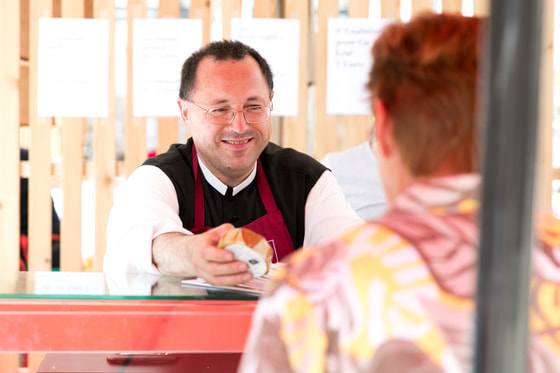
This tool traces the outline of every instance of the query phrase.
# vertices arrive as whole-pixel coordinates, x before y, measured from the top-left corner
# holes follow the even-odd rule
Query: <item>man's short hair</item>
[[[445,163],[452,166],[455,172],[475,172],[477,160],[476,137],[476,93],[481,19],[453,14],[438,14],[427,12],[417,16],[407,23],[396,22],[386,27],[372,47],[373,65],[370,72],[368,86],[372,100],[377,98],[382,101],[393,123],[393,133],[403,161],[411,175],[417,177],[430,175]]]
[[[271,68],[267,62],[256,50],[241,42],[237,41],[222,40],[209,43],[197,51],[187,58],[183,65],[181,75],[181,82],[179,94],[180,98],[185,100],[189,100],[195,87],[197,69],[202,59],[206,57],[212,57],[215,61],[234,60],[238,61],[250,56],[256,60],[265,79],[269,89],[269,96],[272,96],[273,86],[273,78]]]

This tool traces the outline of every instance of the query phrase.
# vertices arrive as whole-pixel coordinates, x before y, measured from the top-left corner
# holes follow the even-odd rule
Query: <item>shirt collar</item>
[[[223,195],[225,195],[228,187],[227,185],[223,183],[207,168],[198,155],[197,155],[199,167],[208,183],[219,192]],[[255,178],[256,174],[257,166],[256,161],[251,173],[243,182],[238,185],[233,187],[233,191],[232,195],[234,196],[249,185],[250,185]]]

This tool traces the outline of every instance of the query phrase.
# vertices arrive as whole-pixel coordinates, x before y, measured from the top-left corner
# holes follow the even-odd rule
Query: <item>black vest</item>
[[[259,156],[268,182],[278,208],[281,212],[295,248],[302,247],[305,229],[305,204],[310,191],[326,168],[312,157],[289,148],[282,148],[270,142]],[[212,227],[228,222],[237,227],[243,226],[265,215],[266,211],[259,195],[256,177],[251,184],[234,196],[228,197],[224,196],[207,183],[202,172],[200,172],[204,196],[205,212],[205,226]],[[179,214],[184,228],[190,230],[194,225],[194,181],[192,159],[192,137],[184,144],[172,144],[167,152],[145,161],[143,165],[152,165],[161,169],[171,180],[176,190],[179,207]]]

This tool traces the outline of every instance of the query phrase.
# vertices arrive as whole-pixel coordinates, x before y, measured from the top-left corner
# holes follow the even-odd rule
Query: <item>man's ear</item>
[[[377,143],[378,151],[385,157],[390,156],[394,150],[393,123],[387,112],[385,105],[380,99],[375,99],[373,103],[373,107],[375,115],[375,139]]]
[[[188,119],[188,108],[186,102],[186,100],[179,98],[177,99],[177,103],[178,105],[180,110],[180,114],[184,124],[187,125]]]

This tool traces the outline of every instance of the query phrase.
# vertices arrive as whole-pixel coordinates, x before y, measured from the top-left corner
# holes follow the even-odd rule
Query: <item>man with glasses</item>
[[[108,226],[108,245],[104,266],[105,272],[143,272],[187,276],[196,275],[215,285],[235,285],[252,279],[246,263],[234,260],[233,254],[216,246],[222,234],[233,227],[244,226],[264,236],[274,249],[274,262],[300,247],[325,241],[361,222],[345,199],[332,174],[316,160],[292,149],[282,148],[270,142],[272,130],[271,119],[273,88],[272,72],[268,64],[258,52],[242,43],[223,40],[211,43],[189,57],[183,65],[178,103],[182,119],[192,135],[185,144],[175,144],[165,153],[148,160],[130,176],[112,210]]]

